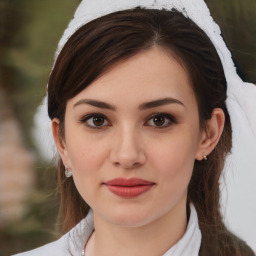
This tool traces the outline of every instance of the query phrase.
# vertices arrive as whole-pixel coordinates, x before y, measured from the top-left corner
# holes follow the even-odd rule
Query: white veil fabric
[[[224,173],[224,177],[221,181],[222,193],[222,209],[227,226],[235,233],[246,241],[256,252],[256,242],[255,237],[256,223],[255,219],[256,213],[256,116],[256,86],[252,84],[243,82],[238,75],[230,53],[221,35],[220,27],[214,22],[207,6],[203,0],[83,0],[77,9],[73,18],[64,33],[58,45],[55,57],[56,58],[58,54],[70,36],[80,27],[90,21],[101,16],[114,12],[139,6],[147,8],[162,9],[170,9],[175,8],[191,19],[201,28],[205,31],[213,43],[221,59],[228,85],[228,91],[227,106],[231,119],[233,134],[233,144],[232,151],[226,161]],[[50,122],[46,112],[46,103],[45,101],[36,114],[36,125],[34,132],[36,138],[45,157],[49,158],[49,151],[52,147],[53,143],[51,137]],[[41,137],[41,142],[37,139]],[[50,156],[52,158],[52,150]]]

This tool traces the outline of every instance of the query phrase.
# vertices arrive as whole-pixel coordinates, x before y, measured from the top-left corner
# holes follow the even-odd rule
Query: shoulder
[[[58,240],[33,250],[18,254],[12,256],[55,256],[59,255],[63,256],[74,255],[81,255],[84,245],[89,238],[94,229],[93,216],[92,211],[89,211],[88,215],[82,220],[72,229]]]
[[[46,256],[66,255],[70,255],[69,253],[67,243],[68,245],[67,236],[69,234],[67,234],[63,236],[58,240],[56,241],[45,245],[30,251],[25,252],[14,255],[15,256],[43,256],[48,255]]]

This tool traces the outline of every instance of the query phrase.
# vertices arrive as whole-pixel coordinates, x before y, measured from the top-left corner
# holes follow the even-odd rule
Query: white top
[[[92,210],[90,211],[87,216],[72,229],[58,240],[54,242],[50,243],[46,245],[30,251],[18,254],[15,256],[77,256],[81,256],[84,246],[92,233],[94,229],[93,216]],[[190,205],[191,211],[189,220],[186,232],[180,240],[166,252],[163,256],[198,256],[201,243],[201,232],[199,228],[197,214],[195,209],[193,205]]]

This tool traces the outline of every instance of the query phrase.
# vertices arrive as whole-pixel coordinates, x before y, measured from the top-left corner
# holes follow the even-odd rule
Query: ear
[[[59,119],[55,118],[52,121],[51,126],[52,124],[52,132],[54,140],[60,156],[62,160],[64,165],[68,167],[70,166],[70,162],[69,159],[66,145],[63,136],[61,136],[60,131],[60,123]]]
[[[200,160],[201,160],[206,156],[210,154],[216,146],[221,136],[224,127],[225,119],[225,115],[222,109],[218,108],[216,108],[212,111],[212,116],[210,117],[212,118],[207,121],[205,129],[201,132],[201,134],[198,146],[195,157],[195,159]]]

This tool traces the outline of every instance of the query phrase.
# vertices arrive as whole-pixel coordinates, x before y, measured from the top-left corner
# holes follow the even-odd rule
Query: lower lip
[[[153,184],[146,184],[146,185],[128,186],[121,186],[107,185],[108,189],[113,193],[118,196],[125,198],[133,198],[137,197],[142,194],[150,190],[153,186]]]

